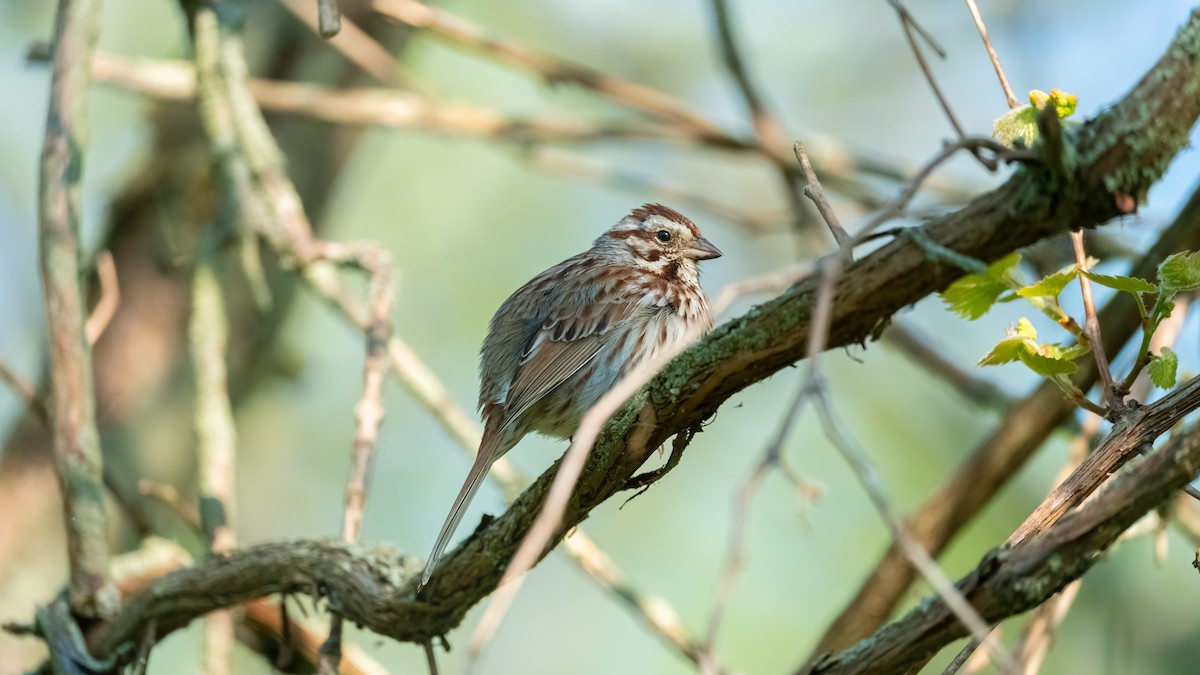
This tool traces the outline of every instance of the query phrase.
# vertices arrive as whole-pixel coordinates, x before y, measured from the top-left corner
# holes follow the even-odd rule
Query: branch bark
[[[70,568],[70,598],[73,611],[86,616],[106,615],[116,610],[116,592],[107,580],[109,555],[102,487],[102,461],[96,423],[90,348],[85,335],[86,309],[81,287],[80,188],[86,143],[87,103],[91,74],[90,61],[98,39],[100,0],[60,0],[56,18],[49,114],[41,159],[39,216],[40,232],[40,256],[50,350],[54,463],[62,495]]]

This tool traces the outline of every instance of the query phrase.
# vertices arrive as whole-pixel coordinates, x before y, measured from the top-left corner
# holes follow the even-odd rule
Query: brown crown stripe
[[[650,216],[655,215],[674,221],[689,228],[694,236],[699,237],[701,236],[700,232],[696,225],[688,218],[677,211],[661,204],[653,203],[647,203],[636,209],[631,212],[630,216],[643,221]]]

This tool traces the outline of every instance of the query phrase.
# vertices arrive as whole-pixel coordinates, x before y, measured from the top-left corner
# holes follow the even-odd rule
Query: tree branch
[[[914,535],[936,556],[953,538],[1021,468],[1052,432],[1067,420],[1074,407],[1053,383],[1047,382],[1012,407],[995,429],[931,498],[925,502],[909,520]],[[813,650],[813,658],[823,652],[842,649],[876,630],[890,615],[916,577],[916,572],[899,548],[893,544],[883,555],[859,590],[826,631]],[[1133,276],[1152,278],[1159,262],[1169,254],[1200,246],[1200,187],[1196,188],[1187,203],[1156,243],[1130,271]],[[1100,313],[1100,323],[1106,327],[1103,348],[1109,353],[1116,353],[1141,325],[1140,315],[1133,301],[1119,294]],[[1082,361],[1074,383],[1083,390],[1090,389],[1099,380],[1095,361]]]
[[[1016,549],[996,549],[986,554],[976,568],[957,583],[983,617],[993,622],[1037,606],[1087,571],[1100,558],[1100,554],[1139,518],[1173,496],[1200,471],[1200,431],[1193,428],[1180,435],[1078,511],[1051,527],[1040,537]],[[831,675],[840,673],[905,672],[908,666],[920,662],[950,642],[966,635],[966,631],[940,599],[934,598],[923,602],[906,616],[835,657],[823,659],[800,673]]]
[[[86,136],[88,90],[91,80],[90,62],[98,37],[101,0],[60,0],[56,19],[49,112],[41,159],[39,215],[41,268],[50,348],[54,462],[62,493],[70,568],[70,600],[73,611],[88,616],[109,614],[116,609],[116,594],[107,580],[109,555],[102,483],[103,468],[96,422],[90,349],[85,334],[86,308],[81,289],[80,192]]]

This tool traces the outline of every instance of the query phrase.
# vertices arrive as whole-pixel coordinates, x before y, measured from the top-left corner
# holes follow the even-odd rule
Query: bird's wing
[[[614,328],[631,317],[638,310],[634,304],[592,303],[573,307],[560,307],[546,317],[522,353],[519,367],[508,389],[505,405],[505,426],[522,415],[527,409],[588,364],[618,332]]]

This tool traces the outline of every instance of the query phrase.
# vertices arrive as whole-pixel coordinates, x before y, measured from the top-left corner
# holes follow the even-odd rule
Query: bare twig
[[[535,168],[552,176],[569,178],[577,182],[590,183],[616,190],[621,190],[649,196],[711,214],[738,225],[751,233],[760,233],[778,229],[777,224],[787,222],[788,216],[781,212],[775,215],[761,215],[738,206],[723,203],[701,193],[659,183],[650,176],[638,174],[622,167],[603,163],[595,158],[540,144],[525,148],[518,146],[518,156]]]
[[[363,395],[356,408],[356,432],[352,447],[352,466],[350,479],[347,484],[343,537],[348,542],[356,541],[361,527],[370,468],[377,444],[379,428],[385,415],[382,399],[383,382],[388,366],[387,344],[391,336],[391,313],[393,285],[390,269],[390,258],[382,248],[367,253],[364,265],[371,272],[370,291],[371,320],[367,328]]]
[[[1020,105],[1008,81],[1003,68],[990,38],[985,24],[975,0],[965,0],[984,45],[1003,90],[1009,107],[1014,109]]]
[[[711,0],[710,5],[722,59],[736,85],[749,113],[754,134],[766,157],[776,169],[785,197],[790,205],[794,223],[799,227],[804,221],[804,188],[789,161],[780,151],[785,144],[786,132],[781,120],[769,107],[755,84],[738,46],[726,0]]]
[[[750,139],[739,138],[722,131],[717,125],[693,112],[694,106],[662,92],[597,70],[589,66],[560,58],[494,35],[477,25],[443,9],[428,6],[416,0],[373,0],[374,9],[387,17],[427,31],[455,45],[487,54],[499,62],[531,72],[548,83],[570,82],[617,103],[642,112],[667,124],[690,141],[714,148],[755,153],[768,159],[778,171],[789,175],[784,188],[793,209],[799,208],[797,174],[784,144],[765,145],[756,138]],[[827,182],[831,188],[870,207],[874,201],[869,188],[851,174],[855,169],[896,180],[902,179],[906,172],[879,160],[860,156],[826,138],[820,145],[829,151],[813,157],[819,167],[828,155]]]
[[[266,110],[307,116],[331,123],[357,126],[414,127],[430,132],[461,136],[479,136],[485,139],[521,143],[583,143],[615,138],[654,139],[668,141],[686,140],[686,136],[662,124],[603,125],[540,119],[519,119],[482,107],[438,103],[421,94],[383,88],[333,89],[311,84],[249,78],[246,85],[255,102]],[[101,53],[95,59],[94,69],[97,80],[165,100],[190,101],[197,95],[195,68],[184,61],[137,59]]]
[[[904,34],[923,74],[945,115],[960,140],[965,139],[967,135],[951,108],[948,101],[937,82],[924,56],[915,36],[919,34],[943,59],[945,55],[932,39],[931,35],[920,26],[902,4],[897,0],[888,0],[889,4],[895,9],[900,19]]]
[[[942,149],[919,169],[892,200],[881,206],[876,215],[859,228],[855,235],[855,244],[860,243],[880,226],[890,220],[902,216],[908,205],[916,195],[927,178],[942,164],[949,160],[958,152],[965,149],[973,153],[984,162],[993,165],[998,161],[1020,161],[1035,162],[1040,160],[1034,152],[1009,149],[990,138],[976,137],[962,137],[958,141],[944,143]],[[983,149],[993,153],[994,159],[982,155]]]
[[[96,268],[99,285],[99,299],[85,322],[85,334],[89,345],[94,345],[99,338],[104,332],[115,315],[120,303],[120,292],[115,263],[111,252],[105,250],[96,255]]]
[[[707,675],[714,675],[717,670],[713,657],[718,631],[737,578],[743,565],[745,531],[748,524],[750,502],[770,470],[780,464],[783,446],[802,409],[804,401],[812,394],[806,381],[802,386],[787,409],[778,431],[747,478],[742,483],[734,499],[729,536],[726,548],[726,558],[710,614],[700,664],[701,672]]]
[[[425,654],[428,668],[430,675],[438,675],[439,671],[435,652],[432,640],[428,640],[423,643],[423,650]]]
[[[789,267],[744,279],[728,284],[717,293],[711,303],[712,312],[714,316],[720,316],[725,313],[734,302],[746,296],[756,294],[777,294],[795,282],[811,273],[812,269],[812,263],[801,263]]]
[[[39,421],[48,425],[50,420],[50,415],[43,400],[38,395],[33,385],[26,381],[14,372],[4,363],[0,361],[0,380],[16,394]]]
[[[278,0],[285,8],[352,62],[378,82],[394,86],[407,83],[406,79],[401,77],[402,67],[387,49],[352,21],[339,14],[337,0],[317,0],[315,8],[311,0]],[[334,28],[334,35],[325,35],[324,24],[327,18],[322,10],[325,4],[332,5],[332,9],[336,14],[341,29]]]
[[[258,599],[246,603],[242,606],[243,620],[250,629],[269,638],[280,645],[281,649],[295,649],[295,655],[308,664],[318,664],[320,657],[320,649],[326,639],[328,627],[323,622],[319,626],[315,620],[290,616],[282,597],[279,602]],[[355,644],[344,644],[339,670],[340,675],[387,675],[388,670]]]
[[[86,616],[106,616],[116,610],[116,594],[107,579],[109,555],[102,485],[102,460],[95,418],[90,349],[85,336],[85,307],[80,285],[79,194],[86,139],[88,89],[91,79],[91,61],[98,35],[101,0],[60,0],[55,25],[49,111],[41,160],[39,191],[40,258],[50,347],[52,410],[55,466],[62,492],[70,569],[70,601],[73,611]]]
[[[1123,399],[1124,393],[1117,390],[1109,366],[1107,356],[1104,352],[1100,326],[1092,294],[1091,281],[1081,272],[1078,277],[1086,317],[1084,330],[1092,347],[1092,352],[1097,366],[1102,394],[1101,399],[1106,409],[1119,413],[1123,408]],[[1075,230],[1070,235],[1079,271],[1085,271],[1088,265],[1082,230]]]
[[[389,255],[381,248],[365,250],[359,254],[359,264],[370,273],[370,321],[366,330],[366,356],[364,360],[364,386],[362,398],[356,407],[356,431],[351,450],[352,464],[346,487],[344,518],[342,530],[343,540],[350,544],[357,541],[361,527],[371,469],[377,446],[379,428],[386,414],[382,402],[383,384],[388,368],[387,344],[392,332],[391,319],[393,287]],[[330,675],[337,672],[341,656],[341,615],[333,612],[328,643],[322,648],[318,671]]]
[[[822,386],[816,390],[816,403],[825,432],[842,453],[865,489],[893,539],[904,551],[909,560],[918,570],[954,615],[974,637],[989,648],[989,655],[1002,671],[1011,675],[1017,672],[1010,655],[998,644],[986,640],[991,627],[941,569],[922,545],[913,537],[888,500],[877,472],[864,453],[857,446],[835,415],[826,392]]]
[[[764,148],[777,148],[783,144],[786,134],[777,115],[770,110],[755,84],[738,48],[726,0],[711,0],[710,5],[713,18],[717,31],[718,43],[723,61],[734,80],[750,114],[755,136]]]
[[[224,297],[217,274],[217,244],[220,234],[212,226],[202,237],[197,256],[192,288],[192,314],[188,329],[196,390],[195,428],[200,479],[200,522],[212,553],[222,554],[232,551],[236,543],[235,516],[236,432],[226,379],[226,348],[228,333]],[[206,643],[203,672],[209,675],[229,674],[235,619],[228,609],[208,615],[205,635]]]
[[[725,136],[715,125],[691,112],[686,104],[655,89],[604,73],[581,63],[570,62],[489,34],[485,29],[445,10],[429,6],[415,0],[373,0],[374,9],[387,17],[430,32],[458,46],[483,52],[499,62],[532,71],[550,83],[569,82],[592,90],[606,97],[687,129],[696,134],[717,139]]]
[[[821,184],[817,177],[807,154],[806,148],[801,141],[796,141],[793,146],[793,152],[800,165],[806,180],[803,190],[804,195],[811,200],[826,223],[837,244],[838,248],[848,253],[852,244],[849,236],[825,197]]]
[[[1037,661],[1048,649],[1054,628],[1064,619],[1082,580],[1076,580],[1060,593],[1038,607],[1031,618],[1014,653],[1024,675],[1033,675],[1037,667],[1031,660],[1031,652],[1040,652]],[[1091,445],[1099,429],[1100,417],[1095,415],[1086,417],[1080,433],[1076,435],[1068,460],[1058,473],[1053,485],[1058,485],[1067,478],[1091,450]],[[988,664],[988,653],[975,653],[981,643],[977,638],[971,638],[944,670],[942,675],[953,675],[965,666],[968,674],[978,672]],[[999,641],[1000,626],[995,624],[986,642]]]

